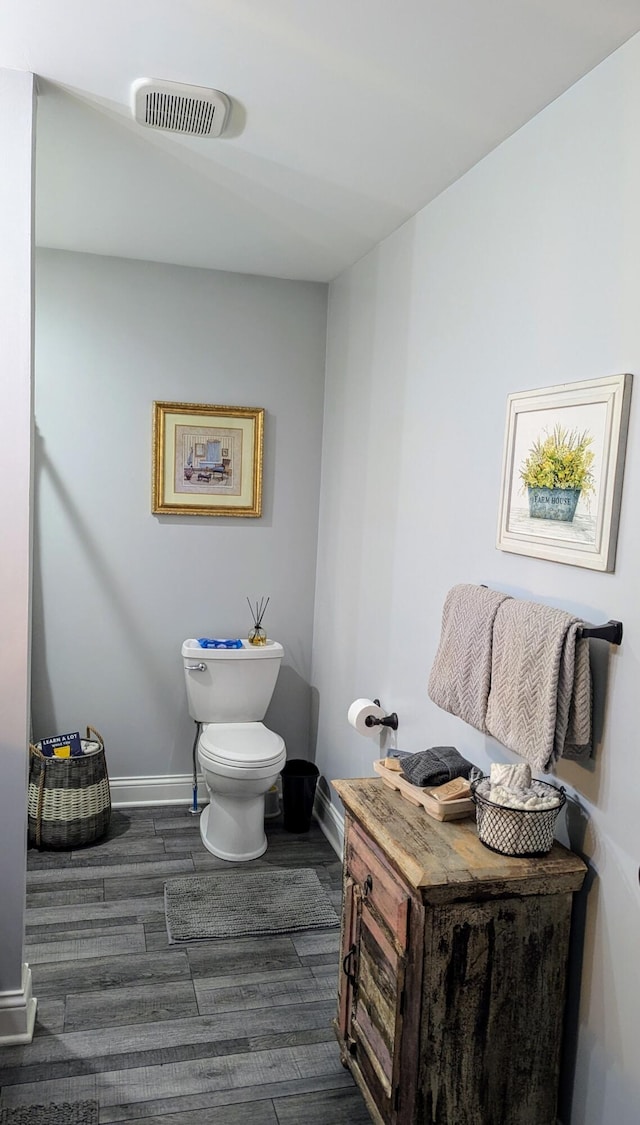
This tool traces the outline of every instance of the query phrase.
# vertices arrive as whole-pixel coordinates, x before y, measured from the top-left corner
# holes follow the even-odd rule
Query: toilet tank
[[[203,649],[195,639],[187,639],[181,647],[187,692],[189,713],[196,721],[207,723],[259,722],[263,719],[274,690],[284,650],[280,643],[268,640],[265,646],[252,646],[244,639],[242,649]]]

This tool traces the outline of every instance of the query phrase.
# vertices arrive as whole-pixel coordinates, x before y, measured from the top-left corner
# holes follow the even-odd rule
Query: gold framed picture
[[[262,472],[264,409],[188,403],[155,401],[153,423],[152,508],[153,514],[260,517],[262,508]]]

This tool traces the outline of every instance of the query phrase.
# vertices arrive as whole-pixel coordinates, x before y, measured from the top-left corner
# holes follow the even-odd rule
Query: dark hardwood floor
[[[163,883],[169,876],[231,866],[212,857],[201,844],[197,818],[183,806],[114,810],[108,838],[75,852],[29,851],[25,957],[32,969],[34,994],[38,999],[37,1030],[30,1046],[0,1048],[0,1107],[97,1099],[100,1123],[180,1125],[370,1125],[369,1115],[349,1073],[342,1067],[331,1024],[336,1010],[339,930],[308,931],[284,936],[205,941],[168,946],[163,906]],[[341,864],[314,821],[308,834],[285,833],[279,819],[268,822],[269,849],[254,865],[313,866],[340,912]]]

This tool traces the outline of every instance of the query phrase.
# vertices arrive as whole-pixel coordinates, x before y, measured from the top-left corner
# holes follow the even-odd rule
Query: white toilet
[[[274,691],[283,655],[283,646],[271,640],[263,646],[252,646],[244,639],[242,648],[202,648],[196,639],[188,639],[181,645],[190,716],[202,725],[196,754],[205,779],[210,801],[200,816],[200,832],[205,847],[214,855],[225,860],[244,861],[255,859],[265,852],[267,844],[264,828],[265,795],[276,781],[286,760],[286,750],[283,738],[261,723]]]

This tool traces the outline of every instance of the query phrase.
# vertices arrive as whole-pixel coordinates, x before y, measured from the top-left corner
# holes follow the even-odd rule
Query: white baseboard
[[[31,970],[25,962],[22,973],[22,985],[19,990],[0,992],[0,1047],[13,1045],[30,1043],[33,1037],[35,1022],[37,1001],[32,995]]]
[[[110,778],[111,801],[114,808],[133,806],[181,804],[191,805],[193,797],[193,781],[192,774],[119,778]],[[209,803],[204,777],[198,776],[198,802],[199,806]]]
[[[329,799],[321,790],[317,789],[314,804],[314,816],[325,836],[333,848],[340,860],[343,856],[344,834],[344,817],[338,812]]]

